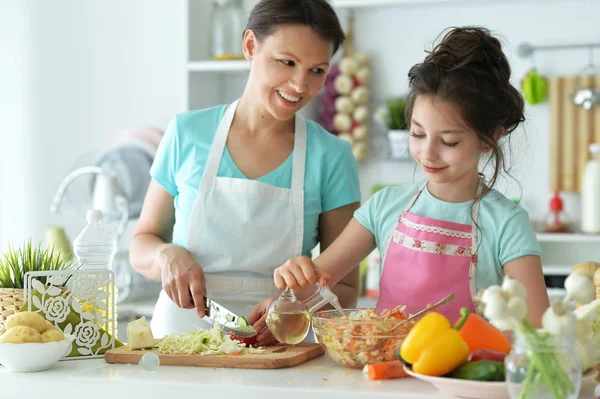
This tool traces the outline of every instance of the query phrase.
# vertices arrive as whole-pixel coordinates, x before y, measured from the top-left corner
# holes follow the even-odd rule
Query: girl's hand
[[[289,260],[283,265],[274,270],[274,282],[278,289],[283,290],[287,287],[294,289],[299,289],[309,285],[315,284],[319,282],[321,286],[327,285],[330,278],[327,274],[319,270],[312,260],[305,256],[301,256]]]
[[[187,309],[191,309],[195,307],[198,314],[201,318],[205,316],[204,298],[206,294],[205,277],[203,270],[196,262],[187,250],[179,246],[172,244],[165,244],[160,251],[155,261],[161,270],[162,287],[174,303],[181,308]]]

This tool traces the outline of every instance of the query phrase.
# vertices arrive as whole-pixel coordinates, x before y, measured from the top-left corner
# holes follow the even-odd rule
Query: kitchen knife
[[[206,312],[204,319],[211,324],[218,323],[224,331],[233,333],[242,338],[254,337],[257,333],[252,326],[251,327],[245,317],[236,314],[209,298],[205,297],[204,301]]]

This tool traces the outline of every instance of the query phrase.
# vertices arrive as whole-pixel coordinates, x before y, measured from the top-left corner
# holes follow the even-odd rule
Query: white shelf
[[[488,2],[491,0],[332,0],[333,7],[340,8],[358,8],[391,6],[410,5],[418,5],[438,3],[450,3],[473,2]]]
[[[204,61],[198,61],[188,62],[188,71],[193,72],[227,72],[248,71],[250,68],[250,62],[246,60],[217,61],[212,60],[208,60]]]
[[[569,275],[572,271],[574,267],[575,266],[546,264],[542,266],[544,276],[545,275],[549,275],[553,276],[562,275]]]
[[[415,6],[431,4],[437,4],[452,3],[456,4],[465,3],[490,3],[494,1],[499,3],[506,2],[506,0],[502,1],[498,0],[331,0],[332,6],[336,8],[370,8],[392,6]],[[530,0],[540,2],[545,0]],[[522,0],[510,0],[516,2]]]
[[[600,235],[590,235],[574,233],[536,233],[539,242],[568,242],[591,243],[600,243]]]

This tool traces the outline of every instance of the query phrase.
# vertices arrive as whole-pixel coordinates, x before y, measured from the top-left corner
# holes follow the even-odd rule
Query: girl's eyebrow
[[[279,54],[283,56],[286,56],[292,58],[294,61],[299,62],[301,61],[298,58],[292,54],[288,52],[280,52]],[[321,63],[316,64],[313,66],[321,66],[321,65],[329,67],[329,62],[323,62]]]
[[[446,130],[443,130],[438,132],[438,133],[443,134],[454,134],[463,133],[464,131],[465,130],[455,129],[450,129]],[[423,129],[423,127],[419,122],[414,119],[411,119],[411,123],[422,129]]]

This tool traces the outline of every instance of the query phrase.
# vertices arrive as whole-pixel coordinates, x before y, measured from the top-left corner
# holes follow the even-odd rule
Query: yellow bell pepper
[[[420,374],[435,376],[440,376],[450,372],[466,361],[469,353],[469,348],[462,338],[457,330],[453,329],[447,318],[438,312],[431,312],[418,321],[404,340],[400,349],[400,355],[405,362],[412,364],[413,371]]]

